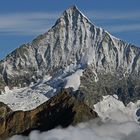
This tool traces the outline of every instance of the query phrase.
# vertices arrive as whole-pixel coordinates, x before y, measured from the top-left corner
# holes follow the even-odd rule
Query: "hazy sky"
[[[56,20],[62,13],[66,9],[72,5],[76,5],[92,22],[98,26],[100,26],[108,31],[115,36],[133,44],[140,46],[140,38],[139,40],[140,34],[140,0],[0,0],[0,60],[7,54],[22,44],[29,42],[38,35],[45,32],[54,24]]]

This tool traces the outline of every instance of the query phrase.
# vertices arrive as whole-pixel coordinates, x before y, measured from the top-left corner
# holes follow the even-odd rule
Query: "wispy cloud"
[[[130,32],[135,31],[140,31],[140,11],[125,11],[127,12],[119,11],[104,11],[100,10],[102,11],[88,11],[84,13],[87,13],[87,16],[92,20],[90,21],[94,21],[98,23],[104,28],[105,28],[111,32],[114,33]]]
[[[50,12],[52,13],[46,12],[38,12],[33,13],[22,13],[4,14],[0,14],[0,33],[7,34],[14,34],[29,35],[41,33],[45,31],[49,28],[50,28],[51,24],[57,19],[58,15],[58,13],[56,12]]]
[[[95,10],[96,11],[88,11],[84,12],[87,13],[87,14],[90,18],[100,20],[105,20],[103,19],[108,20],[131,20],[140,18],[140,11],[124,11],[126,12],[120,11],[102,11],[104,10],[99,11]]]
[[[119,33],[122,32],[135,31],[140,31],[140,23],[138,24],[133,24],[119,25],[115,25],[111,26],[113,25],[107,26],[106,25],[106,29],[107,29],[112,32],[116,33],[119,32]]]
[[[0,34],[5,35],[13,34],[20,35],[37,35],[41,33],[46,32],[54,23],[56,19],[60,16],[61,12],[59,11],[54,11],[50,12],[32,12],[18,13],[0,14]],[[115,11],[102,11],[104,10],[99,11],[95,10],[96,11],[84,11],[84,12],[91,21],[98,22],[96,23],[100,22],[100,25],[105,28],[110,30],[112,32],[122,32],[131,31],[140,30],[140,11],[131,11],[127,12]],[[126,24],[123,23],[129,20],[134,22],[130,24],[129,22]],[[115,23],[115,26],[113,21],[117,21],[117,23]]]

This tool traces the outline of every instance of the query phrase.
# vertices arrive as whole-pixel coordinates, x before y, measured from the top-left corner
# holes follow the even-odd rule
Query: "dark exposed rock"
[[[13,111],[8,107],[8,106],[1,102],[0,103],[0,119],[4,118],[6,115],[7,114]]]
[[[0,138],[1,140],[6,138],[7,137],[17,134],[22,134],[27,135],[30,131],[34,130],[38,130],[43,131],[51,129],[58,126],[66,127],[71,124],[74,125],[80,122],[86,121],[97,117],[98,116],[96,112],[95,112],[91,109],[85,104],[83,102],[68,94],[66,90],[53,97],[48,101],[44,103],[35,109],[30,111],[20,111],[12,112],[8,107],[4,105],[2,105],[0,109],[0,112],[2,109],[2,114],[1,112],[2,117],[0,121]],[[3,107],[4,106],[4,109],[7,111],[3,111]]]
[[[137,117],[140,117],[140,110],[139,108],[136,112]]]
[[[101,100],[102,100],[102,97],[108,95],[112,95],[116,94],[117,95],[119,100],[121,101],[126,105],[130,103],[131,102],[135,102],[138,100],[140,100],[140,81],[139,77],[134,74],[128,75],[124,77],[122,76],[120,76],[114,73],[100,74],[98,77],[98,81],[95,82],[95,76],[91,69],[90,68],[86,69],[86,70],[81,78],[81,82],[80,89],[79,89],[83,94],[84,98],[84,102],[92,108],[93,108],[93,105],[97,103]]]

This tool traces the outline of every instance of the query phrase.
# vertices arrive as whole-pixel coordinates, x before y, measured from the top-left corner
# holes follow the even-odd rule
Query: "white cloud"
[[[66,129],[58,128],[51,130],[47,132],[40,133],[39,131],[34,131],[30,133],[29,137],[15,136],[10,139],[11,140],[87,140],[85,139],[90,140],[139,140],[140,136],[140,135],[139,131],[140,127],[139,125],[133,122],[115,123],[106,123],[100,124],[90,121],[92,122],[86,123],[82,123],[75,127],[70,126],[70,127]]]
[[[129,117],[131,117],[129,115],[122,112],[118,112],[116,109],[115,115],[116,113],[116,118],[118,117],[117,121],[116,119],[114,120],[113,118],[109,120],[108,119],[103,123],[101,120],[97,119],[90,121],[86,123],[82,123],[74,127],[75,126],[71,126],[65,129],[61,128],[56,128],[52,130],[45,132],[41,133],[38,131],[32,131],[29,135],[28,137],[17,136],[13,136],[10,140],[138,140],[140,139],[140,135],[139,131],[140,129],[140,125],[134,121],[130,121]],[[123,117],[128,118],[120,122],[119,118]]]

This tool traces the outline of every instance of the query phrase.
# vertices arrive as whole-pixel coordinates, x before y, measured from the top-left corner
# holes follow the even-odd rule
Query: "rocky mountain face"
[[[12,112],[12,111],[8,106],[1,102],[0,103],[0,119],[5,117],[8,113]]]
[[[80,81],[77,89],[83,93],[83,97],[82,98],[90,107],[94,108],[93,105],[101,100],[103,95],[111,95],[116,94],[120,100],[127,104],[131,101],[135,102],[136,100],[140,99],[140,80],[139,76],[140,72],[140,49],[134,46],[112,36],[108,32],[101,28],[99,28],[92,24],[77,8],[78,7],[73,6],[65,11],[62,15],[56,22],[54,26],[47,32],[39,36],[31,42],[33,43],[23,45],[8,55],[5,59],[0,62],[0,90],[4,92],[4,87],[7,86],[11,89],[15,87],[19,88],[23,87],[27,87],[33,84],[32,89],[33,90],[38,92],[42,89],[50,89],[46,91],[45,95],[49,98],[59,91],[63,88],[71,87],[75,88],[72,84],[66,85],[70,82],[68,80],[70,76],[80,70],[82,70],[82,74],[74,80],[72,81],[76,83],[75,85]],[[50,75],[50,79],[43,83],[43,86],[41,85],[43,80],[46,75]]]
[[[1,103],[0,104],[0,140],[2,140],[10,136],[18,134],[22,134],[27,135],[30,131],[34,130],[38,130],[43,131],[49,130],[57,126],[67,127],[68,125],[72,124],[74,125],[80,122],[86,121],[98,117],[97,113],[95,112],[91,109],[85,104],[81,101],[76,99],[75,97],[70,95],[70,91],[66,90],[53,97],[48,101],[39,106],[35,109],[30,111],[15,111],[15,112],[11,110],[5,105]]]

